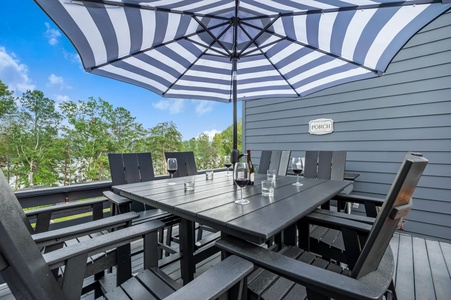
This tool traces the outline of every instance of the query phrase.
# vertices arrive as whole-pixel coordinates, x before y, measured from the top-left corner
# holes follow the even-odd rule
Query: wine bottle
[[[248,184],[253,185],[254,183],[254,178],[255,172],[254,167],[252,163],[251,156],[251,150],[247,150],[247,161],[249,169],[249,180]]]

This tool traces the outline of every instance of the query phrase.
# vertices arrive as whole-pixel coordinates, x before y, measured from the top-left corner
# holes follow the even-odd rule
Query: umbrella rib
[[[243,54],[245,50],[249,48],[251,44],[255,44],[258,47],[256,40],[274,24],[279,18],[280,17],[275,17],[272,21],[268,23],[265,27],[261,29],[259,33],[257,34],[252,38],[250,37],[243,27],[239,23],[240,28],[247,34],[250,39],[250,40],[243,48],[240,52],[238,56],[239,58]]]
[[[283,36],[279,34],[272,31],[266,30],[266,32],[281,39],[285,39],[288,41],[302,46],[321,53],[328,56],[344,61],[348,63],[353,64],[359,67],[378,74],[380,73],[380,71],[372,68],[370,68],[364,65],[329,52],[305,43],[293,39],[287,36]],[[259,27],[249,23],[243,23],[250,27],[261,30],[262,28]],[[259,46],[262,47],[266,47],[266,45],[262,45],[264,46]]]
[[[216,43],[217,43],[225,50],[229,57],[231,54],[231,53],[219,39],[231,26],[229,23],[229,25],[220,35],[216,37],[211,31],[211,30],[204,25],[196,16],[193,16],[193,18],[213,39]],[[211,47],[214,43],[213,42],[210,46],[211,49]]]
[[[254,43],[257,47],[256,51],[260,51],[262,55],[263,55],[273,68],[280,76],[293,91],[299,98],[301,96],[296,90],[293,86],[287,79],[274,64],[271,60],[258,44],[257,44],[255,40],[254,39]],[[241,26],[241,28],[246,35],[251,39],[251,37],[249,33],[243,28]]]
[[[211,50],[209,49],[214,50],[210,47],[214,44],[214,40],[208,47],[205,47],[205,45],[201,45],[206,48],[204,49],[206,50],[202,52],[202,54],[197,57],[190,65],[190,66],[185,69],[176,80],[174,80],[162,94],[164,96],[189,70],[195,65],[197,61],[199,61],[202,56],[205,55],[206,55],[206,51]],[[222,36],[223,33],[224,35],[225,30],[224,32],[218,37]]]

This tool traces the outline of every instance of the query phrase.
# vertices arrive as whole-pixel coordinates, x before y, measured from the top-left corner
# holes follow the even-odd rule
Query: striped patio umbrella
[[[86,71],[143,87],[165,97],[174,98],[202,99],[234,103],[234,149],[236,149],[236,101],[278,97],[289,98],[299,98],[323,89],[347,82],[379,76],[384,73],[391,60],[409,39],[424,26],[451,7],[451,0],[349,0],[345,1],[325,0],[100,0],[35,0],[71,41],[79,53]],[[232,157],[233,161],[237,160],[238,151],[234,150]]]

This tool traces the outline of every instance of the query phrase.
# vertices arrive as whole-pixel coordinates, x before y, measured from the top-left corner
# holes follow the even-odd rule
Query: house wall
[[[353,193],[382,197],[386,195],[403,158],[407,151],[421,152],[430,161],[413,196],[413,210],[408,216],[404,227],[405,231],[440,239],[451,240],[451,13],[449,12],[433,21],[411,39],[393,60],[385,74],[380,77],[342,85],[319,92],[299,100],[273,99],[250,101],[243,103],[243,141],[244,149],[254,149],[252,159],[256,165],[259,160],[261,150],[292,150],[293,155],[303,155],[305,150],[347,150],[347,171],[361,173],[354,185]],[[330,118],[334,120],[334,133],[326,135],[309,135],[308,130],[308,122],[318,118]]]

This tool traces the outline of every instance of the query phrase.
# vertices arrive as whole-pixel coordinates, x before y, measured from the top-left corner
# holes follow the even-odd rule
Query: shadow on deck
[[[403,300],[411,300],[416,299],[421,300],[426,299],[449,300],[451,293],[451,244],[444,242],[430,240],[401,233],[396,233],[390,242],[396,261],[396,267],[394,277],[398,299]],[[220,255],[219,253],[196,265],[196,275],[200,274],[220,261]],[[161,269],[173,279],[181,283],[180,263],[176,262]],[[0,285],[0,300],[9,300],[14,298],[5,284]],[[136,272],[142,268],[142,260],[140,255],[136,255],[133,265],[133,271]],[[93,294],[83,296],[83,299],[93,299]],[[134,247],[143,247],[138,242]]]

